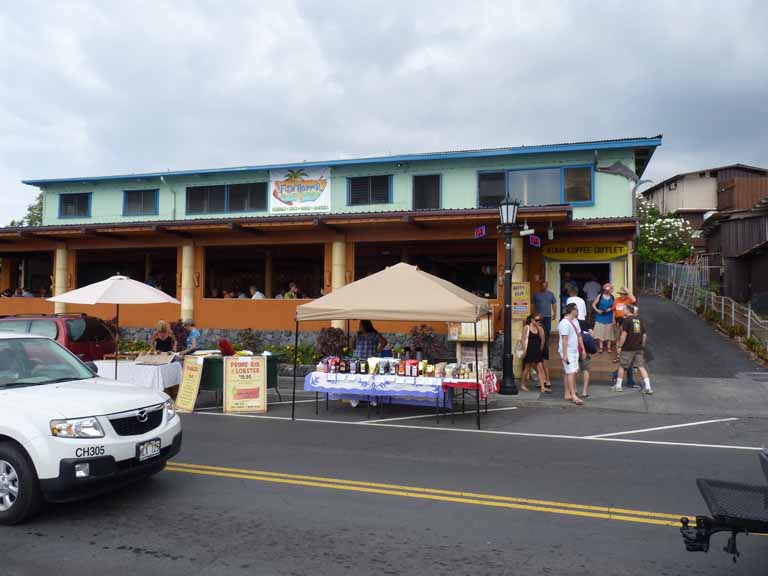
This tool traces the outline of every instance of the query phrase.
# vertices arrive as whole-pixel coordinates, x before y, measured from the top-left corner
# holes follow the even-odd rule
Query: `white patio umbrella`
[[[119,305],[142,305],[168,303],[180,304],[177,299],[151,286],[124,276],[116,275],[102,281],[49,298],[48,301],[75,304],[95,305],[100,304],[116,304],[116,348],[119,344]],[[115,359],[115,378],[117,379],[118,358],[119,354],[116,350]]]

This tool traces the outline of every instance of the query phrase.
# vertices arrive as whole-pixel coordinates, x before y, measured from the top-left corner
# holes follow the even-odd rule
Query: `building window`
[[[124,190],[124,203],[123,216],[149,215],[158,215],[158,189],[151,189],[149,190]]]
[[[493,208],[498,207],[499,203],[504,199],[506,191],[506,176],[504,172],[486,172],[478,174],[478,206],[481,208]]]
[[[574,168],[563,168],[563,198],[565,203],[589,203],[593,202],[592,187],[592,167],[578,167]]]
[[[91,193],[79,193],[77,194],[62,194],[59,198],[59,218],[91,218]]]
[[[258,183],[237,184],[229,186],[229,202],[228,211],[232,212],[267,211],[267,182],[260,182]]]
[[[352,206],[359,205],[382,204],[391,203],[391,176],[387,175],[380,176],[358,177],[349,178],[348,182],[349,192],[348,205]]]
[[[555,205],[561,203],[561,176],[559,168],[549,169],[519,170],[508,172],[508,186],[510,197],[517,200],[524,206],[536,206]]]
[[[262,182],[227,185],[203,186],[187,187],[187,214],[211,214],[233,212],[266,211],[267,207],[267,182]]]
[[[413,177],[413,210],[434,210],[440,208],[440,202],[441,192],[440,187],[441,183],[441,179],[440,175],[422,175]]]
[[[215,186],[196,186],[187,188],[187,214],[193,214],[221,213],[226,211],[226,187],[223,185]]]

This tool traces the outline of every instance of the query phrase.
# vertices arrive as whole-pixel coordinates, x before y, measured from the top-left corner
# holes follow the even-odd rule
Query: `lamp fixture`
[[[554,240],[554,230],[552,221],[549,222],[549,227],[547,233],[547,237],[549,241]]]
[[[502,225],[514,225],[516,222],[519,206],[519,201],[516,199],[512,200],[507,196],[499,203],[499,212],[500,220]]]

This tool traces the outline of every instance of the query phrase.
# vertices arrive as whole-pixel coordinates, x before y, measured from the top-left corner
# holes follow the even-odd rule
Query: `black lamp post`
[[[512,305],[511,301],[512,267],[512,235],[517,226],[516,221],[519,205],[519,201],[510,199],[508,195],[499,204],[500,228],[504,235],[505,249],[504,284],[504,336],[503,359],[503,373],[499,393],[506,395],[518,395],[518,390],[513,371],[512,338]]]

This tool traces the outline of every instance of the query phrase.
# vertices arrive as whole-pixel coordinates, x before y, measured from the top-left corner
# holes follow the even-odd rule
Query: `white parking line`
[[[402,424],[388,424],[383,422],[372,425],[367,424],[363,421],[347,421],[303,418],[296,418],[295,422],[316,423],[361,426],[372,428],[386,428],[416,430],[427,432],[445,432],[468,433],[517,437],[559,439],[597,442],[668,446],[751,451],[762,451],[763,447],[732,445],[727,445],[692,443],[655,441],[621,438],[608,438],[565,435],[517,432],[494,430],[482,430],[462,428],[430,426],[422,426]],[[196,414],[272,420],[291,421],[290,417],[260,415],[256,414],[240,414],[209,412],[195,412]]]
[[[433,413],[431,414],[427,414],[412,416],[389,418],[385,418],[360,422],[360,424],[375,424],[412,419],[431,418],[435,418],[437,414]],[[441,413],[441,416],[462,415],[475,415],[475,410],[469,410],[464,412],[455,412]],[[501,411],[516,410],[518,407],[507,407],[501,408],[488,409],[487,412],[494,412]],[[480,410],[482,414],[485,410]]]
[[[728,418],[695,422],[642,429],[638,429],[611,433],[586,436],[583,438],[596,439],[640,433],[657,431],[674,429],[708,424],[725,422],[738,420],[738,418]]]

